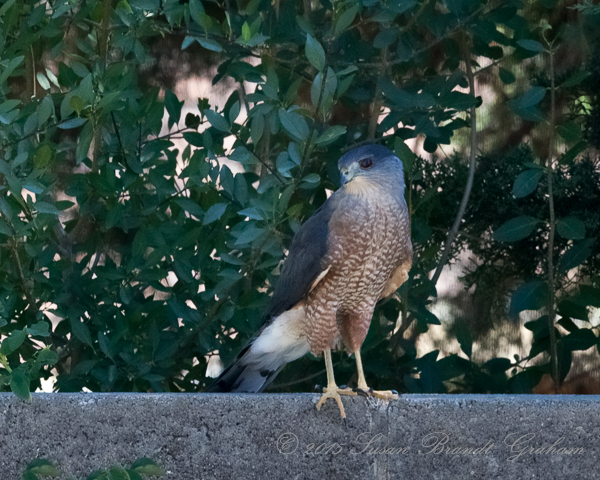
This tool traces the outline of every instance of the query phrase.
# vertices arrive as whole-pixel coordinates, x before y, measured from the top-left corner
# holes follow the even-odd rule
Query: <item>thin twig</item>
[[[511,55],[507,55],[499,59],[484,67],[483,67],[478,70],[474,72],[474,76],[477,76],[498,65],[502,63],[508,59],[511,58]]]
[[[39,312],[36,302],[27,285],[22,266],[18,253],[16,246],[16,240],[13,239],[13,241],[11,244],[11,251],[14,260],[17,273],[22,290],[31,309],[36,317]]]
[[[375,83],[375,92],[369,124],[367,138],[372,141],[375,137],[377,127],[380,113],[383,103],[382,92],[378,82]],[[380,71],[382,76],[388,72],[387,56],[388,48],[386,47],[381,54]]]
[[[555,226],[556,222],[555,215],[553,191],[553,167],[554,145],[555,111],[555,84],[554,61],[554,52],[551,44],[549,46],[551,91],[551,106],[550,121],[549,150],[547,163],[548,203],[550,220],[549,229],[547,260],[548,264],[548,320],[550,339],[551,360],[555,393],[558,393],[560,385],[558,362],[557,341],[554,327],[555,317],[555,288],[553,259]]]
[[[454,223],[445,243],[442,255],[432,279],[433,284],[436,284],[444,267],[448,260],[451,246],[457,236],[468,202],[473,183],[476,163],[477,133],[477,125],[476,106],[472,106],[470,110],[471,126],[469,170],[468,177],[462,199]],[[471,62],[471,55],[467,37],[464,41],[465,55],[465,66],[467,76],[470,86],[470,94],[475,97],[475,90],[474,77]]]
[[[398,59],[389,61],[388,64],[391,66],[405,62],[425,52],[451,36],[458,31],[459,31],[468,23],[478,17],[481,12],[486,9],[484,5],[470,15],[461,21],[453,28],[424,47],[411,53],[410,59]],[[375,62],[338,62],[337,65],[344,66],[349,66],[351,65],[360,67],[379,67],[381,63]]]
[[[263,160],[260,156],[255,153],[252,153],[266,169],[278,180],[281,185],[286,185],[286,183],[277,173],[271,166],[269,166],[267,162]]]
[[[111,116],[113,124],[117,138],[123,159],[125,160],[126,157],[125,152],[123,145],[118,127],[114,113],[114,112],[111,111]]]

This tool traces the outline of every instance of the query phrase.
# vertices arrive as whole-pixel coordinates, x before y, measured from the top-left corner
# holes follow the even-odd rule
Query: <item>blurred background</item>
[[[258,329],[292,235],[339,184],[336,161],[346,149],[374,141],[388,146],[404,161],[415,258],[409,281],[377,308],[362,354],[371,386],[415,393],[599,393],[600,219],[600,6],[595,1],[355,0],[238,0],[5,1],[0,8],[0,388],[28,399],[30,391],[202,391]],[[323,360],[310,355],[287,366],[268,390],[276,392],[309,391],[326,380]],[[356,383],[354,361],[341,351],[333,357],[340,383]]]

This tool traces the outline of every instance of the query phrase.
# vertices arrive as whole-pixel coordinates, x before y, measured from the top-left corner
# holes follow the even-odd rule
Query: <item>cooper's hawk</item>
[[[317,355],[324,353],[328,383],[318,404],[317,409],[330,397],[337,401],[341,414],[345,416],[340,394],[356,395],[357,390],[383,398],[397,398],[393,392],[373,392],[368,388],[363,372],[360,349],[367,334],[374,308],[378,300],[393,294],[408,277],[412,256],[409,226],[409,216],[404,196],[405,185],[401,160],[386,148],[375,144],[350,150],[338,162],[342,185],[299,229],[293,240],[265,317],[262,328],[208,390],[212,392],[262,392],[285,365],[311,351]],[[340,389],[335,382],[330,350],[341,342],[355,356],[358,373],[358,389]]]

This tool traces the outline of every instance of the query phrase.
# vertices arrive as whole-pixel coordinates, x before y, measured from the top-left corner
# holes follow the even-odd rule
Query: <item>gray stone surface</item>
[[[150,457],[166,469],[170,479],[192,480],[243,479],[504,479],[599,479],[600,398],[595,396],[404,395],[399,401],[389,403],[363,398],[344,398],[348,419],[346,426],[341,420],[335,403],[331,399],[319,413],[315,410],[316,394],[275,395],[201,394],[34,394],[32,403],[26,403],[9,394],[0,394],[0,480],[19,479],[26,465],[34,458],[49,458],[67,476],[83,477],[93,470],[117,464],[125,465],[142,456]]]

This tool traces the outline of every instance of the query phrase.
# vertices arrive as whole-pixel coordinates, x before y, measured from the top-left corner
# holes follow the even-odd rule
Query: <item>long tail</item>
[[[286,364],[303,356],[310,350],[303,328],[305,312],[304,307],[300,305],[279,315],[268,324],[245,346],[235,359],[221,374],[207,390],[207,392],[245,392],[249,393],[262,392],[274,379]]]

